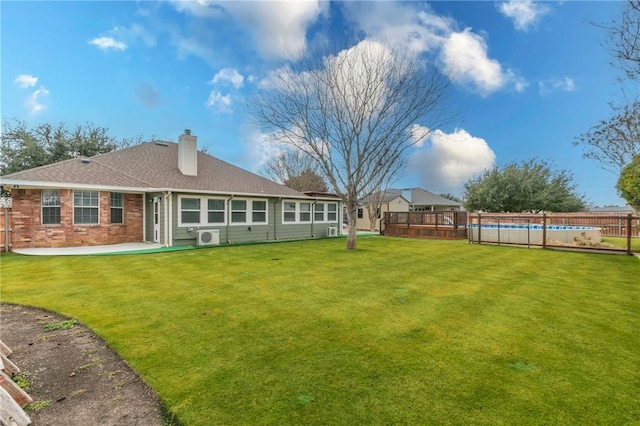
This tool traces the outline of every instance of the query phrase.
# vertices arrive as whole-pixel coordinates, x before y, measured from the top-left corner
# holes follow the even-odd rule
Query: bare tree
[[[374,191],[396,180],[404,170],[408,150],[412,145],[426,137],[430,130],[443,125],[444,99],[448,86],[447,79],[410,53],[372,41],[362,41],[351,48],[332,53],[325,47],[318,49],[298,62],[282,67],[262,83],[249,101],[248,107],[260,128],[270,134],[274,142],[298,149],[313,159],[328,182],[330,189],[341,197],[346,207],[348,222],[347,250],[356,250],[356,212],[358,201],[366,198]]]
[[[635,81],[640,81],[640,0],[628,0],[623,8],[619,19],[613,21],[608,24],[594,24],[607,30],[610,35],[604,46],[609,50],[615,61],[612,65],[621,69],[630,80]]]
[[[604,169],[614,172],[618,174],[626,165],[630,163],[634,156],[640,154],[640,101],[636,101],[621,108],[614,108],[618,112],[608,119],[601,121],[587,132],[574,139],[574,145],[583,145],[583,157],[598,161]]]
[[[327,192],[327,185],[319,172],[317,163],[311,158],[299,150],[289,148],[282,151],[277,155],[269,160],[260,170],[260,174],[282,184],[301,192],[306,191]]]
[[[614,113],[611,117],[591,127],[588,132],[582,134],[573,141],[574,145],[582,145],[584,150],[583,154],[584,158],[596,160],[605,169],[618,174],[631,162],[634,156],[640,154],[640,101],[637,93],[631,93],[636,98],[623,106],[616,106],[611,102],[611,107]],[[620,79],[624,97],[627,98],[626,87],[637,89],[638,85],[633,83],[640,82],[640,0],[627,0],[622,9],[620,16],[607,24],[591,23],[597,27],[605,29],[608,33],[607,41],[603,45],[607,48],[614,59],[612,65],[622,70],[626,78],[633,84],[625,86],[625,79]]]

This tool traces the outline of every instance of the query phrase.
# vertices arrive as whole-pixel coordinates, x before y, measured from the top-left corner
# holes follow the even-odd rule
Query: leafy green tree
[[[14,119],[3,122],[0,158],[0,174],[4,175],[73,158],[80,157],[89,157],[139,143],[143,140],[140,136],[133,139],[118,139],[108,134],[108,129],[90,124],[78,125],[74,128],[69,128],[63,123],[56,125],[46,123],[33,127],[29,127],[28,122]]]
[[[622,171],[618,180],[616,187],[618,189],[620,196],[626,200],[631,207],[635,208],[636,212],[640,212],[640,155],[636,155],[631,163],[628,164]]]
[[[470,179],[465,185],[463,195],[465,202],[465,208],[471,211],[502,212],[559,212],[582,211],[585,207],[584,197],[576,193],[572,175],[566,171],[554,171],[548,162],[533,159],[520,164],[514,163],[507,164],[502,170],[495,166],[492,170],[487,170],[479,177]]]

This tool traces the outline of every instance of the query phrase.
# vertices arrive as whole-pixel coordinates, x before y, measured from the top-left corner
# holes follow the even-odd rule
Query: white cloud
[[[512,20],[516,29],[523,31],[527,31],[530,27],[536,25],[540,18],[550,12],[550,8],[542,2],[535,2],[532,0],[510,0],[498,4],[498,8],[501,13]]]
[[[48,96],[50,92],[44,86],[40,86],[40,88],[34,91],[25,101],[25,106],[27,109],[29,115],[34,115],[43,110],[46,106],[41,101]]]
[[[243,87],[244,78],[238,71],[232,68],[224,68],[217,73],[209,83],[215,85],[225,85],[230,84],[237,89]]]
[[[543,96],[555,91],[572,92],[576,90],[575,81],[571,78],[566,76],[561,78],[553,78],[545,80],[539,82],[539,93]]]
[[[519,92],[525,89],[528,84],[524,78],[517,75],[515,71],[503,67],[498,60],[489,57],[487,43],[481,35],[474,33],[469,27],[460,32],[454,19],[436,14],[421,3],[377,2],[347,2],[344,6],[348,18],[370,38],[383,40],[393,45],[406,46],[415,53],[438,56],[440,69],[455,83],[483,96],[487,96],[497,91],[509,88]]]
[[[118,50],[123,51],[127,49],[128,45],[123,42],[117,41],[113,38],[104,36],[105,37],[98,37],[93,39],[88,42],[94,45],[103,50]]]
[[[263,1],[254,2],[242,1],[214,1],[200,0],[195,2],[191,1],[173,1],[174,6],[178,11],[202,18],[217,19],[227,19],[231,17],[246,30],[250,33],[256,48],[260,54],[266,57],[281,58],[298,57],[306,48],[307,43],[306,36],[307,28],[329,10],[329,3],[321,0],[285,1],[281,2]]]
[[[440,130],[433,131],[425,138],[416,145],[416,149],[409,159],[409,170],[418,177],[420,186],[431,191],[456,193],[460,191],[465,183],[472,177],[480,174],[486,169],[491,168],[494,164],[496,156],[485,140],[471,135],[463,129],[457,129],[452,133],[448,134]]]
[[[232,113],[232,103],[230,95],[222,95],[219,91],[215,90],[210,93],[210,94],[205,104],[206,106],[214,109],[219,112],[226,113]]]
[[[17,77],[14,81],[20,88],[27,88],[35,86],[38,80],[38,78],[31,75],[23,74]]]
[[[440,55],[441,65],[444,72],[448,74],[451,80],[460,85],[478,93],[483,96],[487,96],[512,84],[517,91],[522,91],[526,86],[526,82],[522,77],[517,77],[514,71],[510,70],[504,71],[501,65],[497,60],[489,58],[487,52],[488,48],[484,39],[467,28],[463,32],[452,32],[443,45]]]

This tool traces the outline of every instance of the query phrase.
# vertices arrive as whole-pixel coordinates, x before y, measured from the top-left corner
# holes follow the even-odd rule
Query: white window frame
[[[248,200],[243,198],[235,198],[230,200],[229,208],[230,216],[230,225],[245,225],[250,224],[249,217],[250,219],[249,212],[249,206],[250,204]],[[245,217],[245,221],[233,221],[233,213],[244,213]],[[244,210],[234,210],[233,207],[234,202],[244,202]]]
[[[203,197],[184,195],[185,196],[180,195],[178,201],[178,220],[179,226],[186,227],[199,226],[204,223],[202,219],[203,201]],[[199,201],[199,205],[198,209],[183,209],[182,202],[186,199],[194,199]],[[195,212],[198,211],[198,222],[183,222],[183,212]]]
[[[281,223],[285,225],[294,224],[310,224],[314,221],[314,204],[312,201],[300,200],[283,200],[281,206],[282,206]],[[294,214],[294,220],[285,220],[285,213]],[[295,206],[295,210],[285,210],[285,206],[287,206],[287,204],[291,204]],[[308,205],[308,210],[302,210],[302,205]],[[308,214],[308,219],[303,218]]]
[[[48,190],[46,189],[41,191],[41,224],[45,226],[55,226],[60,225],[62,221],[61,200],[61,193],[59,189],[54,189]],[[44,223],[44,208],[49,208],[58,209],[58,221],[50,223]],[[47,204],[47,202],[51,203],[51,202],[57,201],[57,204]],[[53,201],[45,201],[50,197]]]
[[[110,212],[109,223],[112,224],[120,225],[124,224],[125,219],[124,212],[125,197],[123,193],[117,192],[109,192],[110,204]],[[121,219],[118,223],[113,221],[113,214],[114,210],[119,210],[121,215]],[[121,204],[120,206],[114,205],[114,195],[119,196]]]
[[[100,192],[91,190],[74,190],[72,195],[73,199],[73,221],[74,225],[87,226],[94,226],[100,224]],[[96,218],[96,222],[82,223],[78,223],[76,220],[76,209],[95,209],[97,214]],[[96,197],[97,205],[76,205],[76,193],[95,193]],[[84,201],[84,195],[81,200]],[[89,199],[92,200],[91,196]]]
[[[251,206],[251,223],[256,225],[261,224],[267,224],[268,222],[268,200],[253,199],[250,204]],[[264,221],[256,221],[254,217],[255,212],[256,213],[263,213],[264,215]],[[264,209],[254,209],[254,203],[257,203],[255,202],[260,202],[264,203]]]
[[[195,227],[215,227],[226,226],[267,225],[269,221],[269,204],[268,199],[256,198],[223,198],[219,196],[194,195],[188,194],[180,194],[178,197],[178,227],[182,228]],[[182,223],[182,198],[193,199],[200,199],[199,219],[199,223]],[[246,221],[242,222],[232,222],[232,216],[233,212],[232,207],[233,201],[245,201],[246,210],[242,210],[246,215]],[[253,201],[264,202],[265,210],[256,210],[256,213],[264,213],[265,221],[253,221]],[[209,200],[213,200],[224,201],[224,211],[220,210],[209,210]],[[224,222],[209,222],[209,212],[218,212],[223,213]],[[191,212],[196,210],[187,210]]]
[[[226,199],[222,198],[206,197],[206,210],[205,208],[206,221],[205,221],[207,225],[214,225],[221,226],[226,225],[227,210],[226,205],[227,207]],[[222,213],[222,222],[209,222],[209,213],[213,213]],[[223,206],[222,210],[216,209],[209,209],[209,201],[221,201]]]
[[[331,223],[339,221],[339,202],[322,201],[318,202],[314,205],[314,223]],[[330,211],[328,207],[332,205],[336,207],[334,211]],[[318,214],[322,213],[322,219],[319,220],[316,214],[320,215]],[[330,213],[331,215],[335,214],[335,219],[329,219]],[[322,210],[318,211],[318,206],[322,206]]]

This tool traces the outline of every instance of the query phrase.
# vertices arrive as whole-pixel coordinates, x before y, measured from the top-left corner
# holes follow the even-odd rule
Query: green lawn
[[[612,245],[612,246],[627,249],[627,238],[619,237],[602,237],[602,242],[608,244]],[[640,238],[631,238],[631,250],[634,252],[640,252]]]
[[[2,300],[47,308],[78,319],[104,337],[160,394],[170,409],[184,425],[320,424],[325,425],[392,424],[485,424],[489,425],[566,424],[636,424],[640,423],[640,260],[635,257],[469,244],[465,241],[441,241],[368,237],[359,239],[357,252],[344,251],[345,239],[337,239],[205,249],[144,255],[51,257],[1,256]]]

